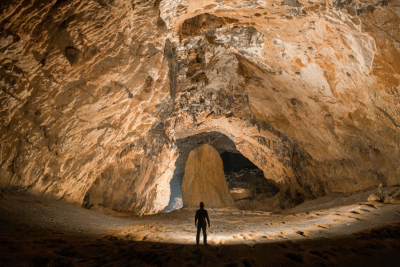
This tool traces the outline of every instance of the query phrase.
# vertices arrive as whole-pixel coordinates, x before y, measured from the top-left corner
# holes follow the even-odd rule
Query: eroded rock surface
[[[191,151],[187,160],[185,168],[185,173],[182,185],[182,193],[183,207],[199,207],[199,203],[202,202],[209,208],[218,208],[233,207],[234,203],[229,191],[225,178],[222,160],[217,150],[208,144],[206,144]]]
[[[225,134],[234,144],[236,149],[263,171],[265,177],[279,185],[278,206],[285,207],[332,192],[350,192],[380,185],[400,184],[400,92],[400,61],[399,0],[379,1],[365,0],[335,1],[189,0],[103,1],[75,0],[36,0],[28,1],[8,0],[0,2],[0,187],[25,187],[29,192],[89,207],[97,206],[143,214],[155,213],[164,209],[170,198],[170,181],[174,173],[178,140],[211,131]]]

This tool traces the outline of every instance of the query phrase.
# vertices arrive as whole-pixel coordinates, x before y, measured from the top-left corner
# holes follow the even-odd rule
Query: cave
[[[241,152],[235,153],[224,151],[221,155],[223,161],[226,178],[231,194],[235,200],[236,206],[241,209],[250,209],[252,200],[271,198],[281,191],[278,186],[272,181],[267,179],[264,175],[263,171],[240,153]]]
[[[241,154],[238,152],[239,153],[235,153],[224,151],[221,155],[221,157],[223,161],[224,169],[224,173],[228,175],[228,174],[237,173],[243,169],[250,170],[259,170],[259,168],[253,163]]]
[[[249,209],[254,208],[255,202],[260,199],[271,198],[277,194],[280,190],[278,186],[272,181],[267,179],[264,175],[263,171],[238,151],[233,141],[226,135],[212,130],[211,132],[201,133],[177,140],[178,151],[179,155],[175,164],[176,168],[170,183],[171,194],[169,200],[168,206],[164,209],[164,213],[179,209],[183,207],[182,198],[182,183],[184,175],[185,166],[189,153],[193,150],[205,144],[213,146],[218,152],[222,159],[225,178],[232,197],[234,198],[235,206],[241,209]]]
[[[195,149],[205,144],[208,144],[212,146],[221,154],[227,151],[233,151],[237,152],[235,145],[227,136],[223,134],[218,132],[213,131],[211,132],[201,133],[180,139],[179,138],[176,142],[178,150],[178,157],[175,164],[175,170],[170,184],[171,188],[171,196],[168,205],[164,211],[170,211],[178,209],[183,207],[182,200],[182,183],[184,175],[185,169],[185,165],[190,152]]]
[[[315,266],[399,266],[400,228],[400,63],[399,0],[369,1],[309,1],[283,0],[275,3],[259,0],[226,1],[162,0],[131,1],[121,0],[5,0],[0,2],[0,248],[0,266],[265,266]],[[205,201],[212,227],[207,229],[209,247],[195,246],[196,227],[193,223],[198,204],[209,192],[211,197]]]

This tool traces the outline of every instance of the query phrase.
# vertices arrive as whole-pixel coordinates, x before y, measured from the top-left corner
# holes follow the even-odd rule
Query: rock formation
[[[230,190],[230,193],[233,199],[236,200],[240,200],[244,199],[253,198],[253,194],[252,193],[249,189],[238,188],[234,188]]]
[[[202,202],[208,207],[213,208],[217,208],[234,207],[233,200],[229,192],[225,177],[222,160],[217,150],[208,144],[206,144],[191,151],[185,166],[185,172],[182,187],[182,193],[183,207],[199,207],[199,203]]]
[[[370,202],[382,202],[382,199],[378,196],[375,194],[371,194],[368,198],[367,200]]]
[[[288,206],[333,192],[350,192],[380,185],[400,184],[400,61],[399,0],[326,0],[295,1],[255,0],[204,0],[149,0],[137,1],[115,0],[4,0],[0,5],[0,187],[20,187],[37,194],[87,207],[97,206],[140,214],[151,214],[163,210],[170,198],[170,183],[178,156],[177,143],[181,139],[212,131],[224,134],[235,144],[235,148],[263,171],[265,177],[281,187],[277,199]]]

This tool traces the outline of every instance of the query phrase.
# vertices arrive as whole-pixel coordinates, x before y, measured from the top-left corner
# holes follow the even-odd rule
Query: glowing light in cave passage
[[[164,213],[169,212],[180,209],[183,207],[182,194],[182,179],[181,175],[174,173],[173,177],[171,180],[170,185],[170,189],[171,193],[169,202],[167,206],[165,207],[163,211]]]

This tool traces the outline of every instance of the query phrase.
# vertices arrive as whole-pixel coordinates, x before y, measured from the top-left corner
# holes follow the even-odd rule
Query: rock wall
[[[169,184],[175,168],[177,140],[210,131],[217,131],[229,137],[241,153],[262,169],[266,178],[274,181],[281,186],[281,197],[290,205],[331,192],[348,192],[382,184],[392,185],[400,183],[400,109],[400,30],[400,0],[384,1],[319,1],[203,0],[150,0],[136,1],[110,0],[37,0],[27,1],[8,0],[0,2],[0,187],[16,186],[25,188],[31,192],[89,207],[98,205],[117,210],[132,211],[139,214],[155,213],[163,209],[169,202]]]
[[[100,205],[118,210],[130,210],[139,213],[159,211],[169,194],[167,184],[175,158],[173,144],[164,134],[163,121],[172,110],[168,79],[168,63],[164,55],[165,42],[161,37],[165,31],[160,21],[158,3],[151,1],[136,2],[126,1],[2,1],[0,26],[1,88],[0,94],[1,186],[18,186],[27,188],[30,192],[86,206]]]
[[[200,202],[203,202],[208,208],[221,208],[232,207],[234,206],[234,202],[230,194],[227,183],[226,183],[222,160],[217,150],[208,144],[202,146],[195,149],[190,152],[186,164],[184,177],[182,185],[182,193],[183,207],[199,207]]]

